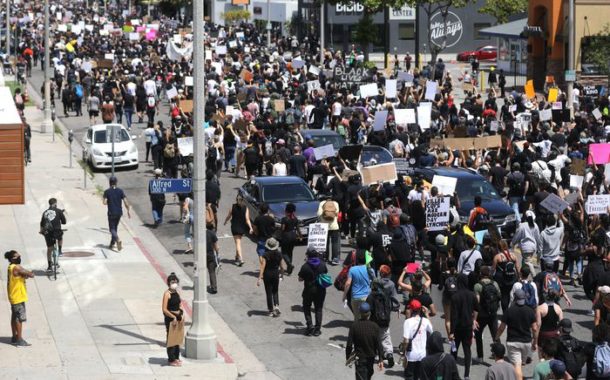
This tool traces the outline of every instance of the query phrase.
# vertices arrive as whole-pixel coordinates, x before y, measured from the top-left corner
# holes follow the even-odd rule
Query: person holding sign
[[[184,331],[184,319],[183,321],[184,312],[180,305],[182,301],[179,292],[178,294],[179,280],[173,271],[167,278],[168,289],[163,293],[162,307],[167,337],[167,348],[168,362],[170,366],[178,367],[182,365],[182,361],[179,359],[180,355],[180,345],[170,345],[170,340],[174,340],[170,333],[170,325],[173,331],[175,327],[181,324],[183,329],[175,329],[177,331]],[[178,340],[182,340],[183,338],[178,337]]]

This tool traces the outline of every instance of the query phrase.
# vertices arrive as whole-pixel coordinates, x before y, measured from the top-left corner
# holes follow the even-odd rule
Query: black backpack
[[[581,372],[586,360],[582,351],[582,346],[576,338],[570,337],[564,339],[561,336],[559,340],[560,341],[559,350],[560,359],[565,363],[567,372],[575,379],[577,379]]]
[[[377,323],[380,327],[384,328],[389,326],[390,322],[390,318],[392,310],[392,302],[390,297],[384,291],[382,283],[375,282],[371,293],[369,297],[369,302],[372,308],[371,320]]]
[[[447,295],[450,297],[457,292],[458,287],[457,280],[457,275],[448,275],[450,276],[446,278],[444,285],[444,289]]]
[[[482,289],[480,299],[480,304],[483,310],[491,315],[496,314],[500,304],[501,296],[494,284],[493,281],[485,283],[481,283]]]

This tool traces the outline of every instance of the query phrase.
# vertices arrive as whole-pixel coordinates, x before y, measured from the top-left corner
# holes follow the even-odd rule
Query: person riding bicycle
[[[62,225],[66,224],[66,218],[63,210],[57,208],[57,200],[54,198],[49,198],[49,208],[43,212],[40,223],[40,234],[44,235],[47,248],[47,257],[48,265],[47,272],[52,272],[52,252],[57,241],[58,255],[62,255],[62,240],[63,236]]]

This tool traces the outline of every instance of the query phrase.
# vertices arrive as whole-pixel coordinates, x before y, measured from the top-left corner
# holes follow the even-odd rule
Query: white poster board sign
[[[426,85],[425,99],[429,100],[434,101],[437,91],[438,86],[438,82],[434,81],[428,81],[427,80]]]
[[[576,175],[570,175],[570,188],[572,188],[581,189],[583,184],[584,178],[584,176]]]
[[[600,108],[597,108],[592,111],[593,116],[598,120],[600,120],[602,118],[602,114],[599,109]]]
[[[605,214],[610,203],[610,194],[605,194],[601,195],[589,195],[587,199],[585,206],[587,214],[591,215],[596,214]]]
[[[395,80],[386,79],[385,83],[386,91],[386,98],[390,98],[389,99],[398,97],[397,96],[397,80],[393,79]]]
[[[314,148],[314,156],[316,160],[317,161],[321,160],[325,158],[329,158],[334,157],[335,153],[335,152],[334,148],[332,144],[328,144],[323,146]]]
[[[562,211],[570,205],[555,194],[550,194],[539,204],[548,210],[555,214],[557,213],[564,212]]]
[[[180,154],[185,157],[189,155],[193,154],[193,137],[182,137],[184,138],[179,138],[177,139],[178,147]]]
[[[321,87],[319,80],[316,80],[312,81],[308,81],[307,84],[307,88],[308,92],[312,92],[317,89],[320,89]]]
[[[307,247],[312,248],[321,253],[325,252],[326,250],[329,223],[313,223],[308,226],[308,243]]]
[[[426,130],[430,128],[431,120],[432,103],[427,102],[423,102],[417,107],[417,111],[418,123],[422,130]]]
[[[383,131],[385,128],[386,121],[387,119],[388,111],[377,111],[375,114],[374,124],[373,127],[374,131]]]
[[[545,109],[541,111],[540,112],[540,120],[543,121],[547,121],[552,119],[552,110],[550,109]]]
[[[438,189],[440,194],[447,195],[452,195],[455,191],[456,186],[457,182],[457,178],[450,177],[438,175],[434,175],[432,183],[432,186],[436,186]]]
[[[227,53],[227,49],[226,45],[219,45],[215,47],[215,50],[216,54],[221,55],[226,55]]]
[[[172,89],[167,90],[167,98],[170,100],[178,96],[178,92],[176,88],[174,87],[170,88]]]
[[[426,200],[426,226],[429,231],[434,231],[445,230],[448,225],[450,217],[449,213],[450,205],[450,197],[433,197]]]
[[[193,77],[191,76],[186,76],[184,80],[185,86],[193,86]]]
[[[378,94],[378,87],[376,83],[369,83],[371,84],[361,85],[360,88],[360,95],[362,98],[373,97],[377,96]]]

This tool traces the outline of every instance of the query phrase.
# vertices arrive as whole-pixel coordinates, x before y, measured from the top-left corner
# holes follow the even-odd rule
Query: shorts
[[[47,248],[48,247],[54,247],[55,243],[57,240],[61,240],[63,237],[63,231],[55,231],[48,234],[45,234],[44,236]]]
[[[266,250],[265,245],[266,242],[264,240],[260,240],[257,242],[257,246],[256,251],[259,257],[264,255]]]
[[[99,111],[95,110],[90,110],[89,112],[89,116],[92,117],[98,117],[99,115]]]
[[[25,302],[20,303],[11,305],[11,321],[13,321],[26,322],[27,318],[26,317],[26,311]]]
[[[530,357],[531,353],[531,343],[515,342],[507,342],[506,346],[507,346],[508,357],[510,361],[514,366],[518,364],[523,365],[528,357]]]

